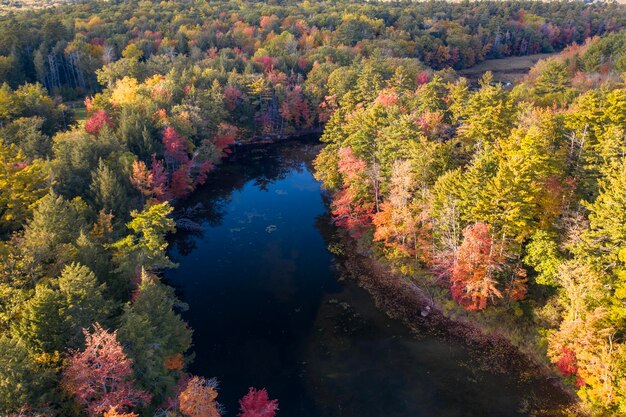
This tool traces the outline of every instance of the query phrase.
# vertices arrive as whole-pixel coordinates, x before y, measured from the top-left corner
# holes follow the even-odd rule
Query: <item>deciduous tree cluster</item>
[[[338,106],[328,122],[322,140],[328,143],[315,162],[317,176],[333,193],[332,212],[335,223],[363,242],[368,242],[390,265],[425,287],[433,285],[419,271],[429,268],[441,289],[466,310],[519,318],[535,335],[525,337],[547,347],[547,356],[576,387],[586,409],[599,415],[626,412],[626,338],[625,280],[626,170],[626,93],[620,59],[626,33],[622,32],[566,49],[563,53],[538,63],[519,85],[507,90],[487,73],[476,88],[441,71],[401,84],[402,68],[374,58],[356,70],[353,80],[336,99]]]
[[[581,397],[594,410],[626,413],[624,326],[626,289],[624,132],[626,121],[624,82],[625,9],[616,3],[550,2],[405,3],[337,1],[333,2],[217,2],[92,2],[0,16],[0,414],[51,416],[221,415],[216,380],[188,374],[192,331],[181,317],[174,291],[158,279],[162,270],[176,266],[167,255],[167,235],[174,232],[173,206],[198,187],[237,141],[282,136],[324,127],[326,147],[316,160],[317,176],[334,194],[331,210],[336,224],[375,247],[405,274],[427,267],[454,300],[469,310],[533,311],[547,338],[549,359],[578,387]],[[452,71],[491,58],[560,50],[575,42],[560,55],[539,64],[510,92],[485,75],[477,89]],[[274,417],[279,406],[265,391],[252,389],[241,401],[241,416]]]

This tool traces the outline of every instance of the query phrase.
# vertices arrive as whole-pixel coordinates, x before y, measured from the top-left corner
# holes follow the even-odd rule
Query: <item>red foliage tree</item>
[[[104,126],[109,126],[109,127],[113,125],[113,121],[107,113],[103,110],[98,110],[93,114],[89,117],[85,123],[85,131],[90,134],[97,135]]]
[[[165,358],[164,365],[166,369],[171,370],[175,370],[179,371],[183,369],[185,365],[183,355],[180,353],[176,353],[176,354],[168,356],[169,357]]]
[[[265,71],[271,71],[275,65],[277,61],[276,59],[270,56],[266,55],[263,56],[255,57],[254,61],[260,64],[264,67]]]
[[[571,350],[564,346],[562,349],[561,355],[556,363],[557,368],[564,376],[568,376],[575,375],[578,371],[577,361],[576,354]]]
[[[250,387],[248,393],[239,401],[240,407],[239,417],[275,417],[278,410],[278,399],[270,400],[266,389],[265,388],[258,390]]]
[[[214,138],[214,145],[221,151],[220,157],[224,157],[230,153],[229,146],[235,142],[237,136],[238,128],[235,126],[225,123],[221,123],[218,128],[218,131]]]
[[[422,85],[428,83],[430,79],[430,76],[428,72],[426,71],[421,71],[418,75],[416,80],[416,84],[418,85]]]
[[[497,297],[501,299],[502,295],[497,286],[496,274],[501,270],[503,262],[502,257],[494,247],[489,225],[485,223],[476,223],[465,228],[463,233],[464,239],[459,249],[456,261],[452,269],[451,286],[452,295],[455,300],[469,310],[485,309],[488,300]]]
[[[282,117],[289,121],[293,121],[296,128],[304,127],[307,128],[312,125],[313,119],[307,99],[305,98],[300,85],[296,85],[286,90],[286,100],[282,103],[280,112]]]
[[[198,168],[198,172],[193,183],[192,188],[195,188],[194,189],[199,185],[201,185],[205,183],[209,172],[211,172],[213,168],[213,164],[208,161],[204,161],[206,162],[201,163]]]
[[[167,174],[163,165],[163,162],[157,159],[153,153],[152,158],[152,166],[151,170],[152,182],[152,190],[154,198],[161,202],[166,200],[168,195],[168,191],[167,182],[168,181]]]
[[[179,164],[185,164],[189,161],[187,141],[176,132],[174,128],[168,126],[164,131],[162,140],[164,148],[165,157]]]
[[[278,17],[274,15],[270,16],[261,16],[260,22],[260,26],[261,30],[265,30],[278,21]]]
[[[272,131],[272,119],[270,115],[267,111],[265,111],[261,113],[256,117],[256,121],[261,127],[262,125],[262,131],[266,134],[270,134]]]
[[[323,123],[328,121],[337,108],[338,107],[336,94],[330,96],[326,96],[323,101],[319,104],[318,109],[318,120]]]
[[[301,57],[299,59],[298,57],[297,65],[300,70],[305,71],[308,65],[308,61],[305,58]]]
[[[357,156],[353,152],[352,148],[348,147],[344,147],[339,150],[339,155],[340,159],[338,169],[341,174],[344,175],[345,179],[350,182],[354,180],[366,170],[367,166],[365,162]]]
[[[371,222],[373,207],[373,203],[358,202],[354,194],[349,187],[338,192],[335,197],[332,204],[332,211],[333,219],[336,225],[345,229],[350,232],[353,237],[358,238],[364,233]]]
[[[386,107],[389,106],[398,104],[399,100],[398,96],[395,92],[391,91],[383,91],[385,90],[381,91],[376,99],[376,102]]]
[[[367,166],[362,160],[355,155],[350,147],[340,149],[339,154],[340,158],[338,168],[343,177],[343,188],[336,195],[332,204],[332,213],[335,224],[349,231],[353,236],[359,238],[371,223],[374,203],[368,199],[369,196],[367,191],[363,189],[363,184],[368,182],[364,177]]]
[[[169,190],[171,195],[176,198],[182,198],[188,195],[193,189],[193,181],[190,176],[189,168],[189,164],[184,164],[179,167],[172,175]]]
[[[69,359],[69,363],[63,375],[62,382],[64,389],[74,397],[78,403],[85,407],[90,416],[98,416],[114,407],[121,412],[127,412],[129,408],[138,406],[148,403],[152,397],[149,393],[134,388],[132,365],[132,360],[127,357],[116,337],[116,332],[111,333],[103,329],[99,324],[95,324],[92,334],[84,329],[85,341],[85,351],[74,351]]]
[[[245,95],[237,87],[229,85],[225,87],[224,92],[224,100],[227,110],[231,112],[235,110],[239,102]]]

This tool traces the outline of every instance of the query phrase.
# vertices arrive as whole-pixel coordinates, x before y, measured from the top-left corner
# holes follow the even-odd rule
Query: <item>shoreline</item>
[[[343,251],[340,255],[335,254],[335,263],[341,275],[346,276],[369,293],[378,309],[390,317],[400,321],[414,334],[426,333],[449,340],[462,345],[470,351],[481,369],[497,373],[517,372],[522,377],[536,382],[542,392],[548,393],[549,401],[538,401],[531,410],[533,416],[552,417],[560,417],[581,415],[577,408],[578,396],[564,384],[560,376],[538,358],[524,351],[509,340],[505,335],[490,333],[476,320],[464,317],[451,318],[445,315],[442,308],[418,286],[392,270],[374,257],[371,253],[364,253],[359,249],[356,241],[342,230],[329,223],[324,238],[329,242],[339,243]],[[297,134],[263,140],[256,139],[232,145],[232,153],[222,160],[220,165],[236,155],[237,151],[245,151],[256,146],[279,145],[288,141],[318,134],[320,130],[308,131]],[[184,199],[174,202],[175,212],[180,214],[180,209],[189,198],[199,190],[195,190]],[[182,220],[175,215],[175,220]]]
[[[503,335],[489,333],[476,321],[464,318],[451,318],[446,316],[440,306],[434,301],[419,287],[393,271],[369,254],[364,254],[360,252],[354,239],[340,231],[339,242],[344,252],[340,255],[336,255],[336,262],[339,270],[367,291],[373,298],[377,308],[389,316],[402,322],[413,334],[428,333],[463,345],[478,359],[480,368],[496,373],[519,373],[521,377],[536,382],[546,398],[541,398],[531,409],[532,415],[548,417],[581,415],[578,406],[578,396],[562,382],[562,378],[538,359],[523,351]]]
[[[289,134],[283,135],[275,135],[257,136],[253,136],[245,140],[238,140],[233,144],[233,148],[243,147],[251,145],[268,144],[273,144],[288,141],[293,139],[297,139],[306,136],[317,135],[321,136],[324,130],[323,126],[318,128],[314,128],[303,130]]]

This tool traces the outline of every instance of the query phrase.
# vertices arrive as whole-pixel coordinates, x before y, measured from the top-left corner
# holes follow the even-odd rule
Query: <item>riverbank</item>
[[[577,398],[574,392],[563,384],[561,377],[541,359],[523,352],[502,334],[496,334],[481,326],[478,322],[464,318],[449,318],[436,302],[421,289],[401,275],[393,272],[370,253],[366,254],[358,247],[357,242],[341,230],[338,243],[342,252],[337,258],[338,268],[350,279],[354,280],[371,294],[378,308],[393,318],[401,321],[416,334],[432,334],[464,345],[474,353],[475,361],[474,365],[496,373],[512,373],[523,379],[532,381],[545,395],[536,398],[538,402],[529,405],[528,415],[551,417],[581,415],[577,408]]]
[[[342,249],[336,257],[336,262],[341,274],[356,282],[372,296],[378,308],[392,318],[400,321],[415,334],[429,334],[466,347],[474,353],[474,366],[482,370],[498,373],[515,373],[519,378],[533,381],[546,395],[537,398],[537,403],[528,406],[538,416],[560,416],[573,415],[566,410],[576,402],[576,395],[563,384],[560,376],[540,358],[524,352],[502,334],[495,334],[470,317],[449,317],[431,296],[401,275],[394,273],[369,250],[358,246],[356,241],[349,237],[342,231],[329,224],[320,230],[327,241],[340,245]],[[249,146],[237,147],[217,170],[231,171],[239,159],[256,161],[245,170],[245,177],[251,179],[259,173],[251,167],[266,162],[262,155],[289,139],[302,140],[303,135],[278,140],[249,142]],[[211,180],[208,188],[216,187],[218,195],[228,195],[240,186],[241,182],[232,183]],[[296,166],[297,156],[292,163],[282,158],[274,162],[290,167]],[[207,205],[202,211],[212,213],[219,211]],[[281,178],[283,174],[278,171],[272,173],[271,177]],[[233,174],[241,170],[235,169]]]
[[[359,247],[358,243],[330,224],[329,218],[318,221],[318,228],[327,241],[341,246],[341,251],[335,251],[337,268],[341,275],[354,282],[369,293],[379,311],[400,322],[415,335],[430,335],[458,346],[463,346],[472,353],[471,364],[459,364],[483,372],[507,375],[534,389],[530,400],[523,410],[523,415],[556,417],[576,415],[570,408],[576,404],[576,395],[562,384],[561,378],[541,359],[525,353],[503,335],[491,332],[471,317],[451,317],[435,302],[433,297],[401,275],[393,273],[366,247]],[[218,169],[217,177],[210,177],[207,186],[193,194],[185,205],[190,209],[186,217],[193,219],[195,228],[189,236],[202,235],[202,217],[209,216],[209,224],[222,223],[221,201],[230,201],[233,191],[241,189],[244,183],[258,177],[269,184],[283,177],[289,169],[296,169],[302,162],[314,158],[297,155],[305,151],[294,151],[293,158],[266,156],[288,144],[272,142],[256,142],[234,151]],[[197,373],[215,369],[215,363],[203,363],[206,359],[198,364]],[[239,225],[234,224],[228,230],[228,234],[235,233],[239,240],[243,231]],[[198,332],[200,340],[204,339],[200,324],[193,323]],[[204,204],[195,216],[193,208],[204,199]],[[196,245],[188,242],[181,247],[192,247]],[[270,232],[266,227],[265,233],[277,233],[273,227]],[[278,231],[283,228],[275,220],[272,224],[278,224]],[[199,305],[203,302],[192,302],[191,305]],[[235,180],[236,176],[242,175],[243,179]],[[215,205],[206,202],[218,200]],[[205,291],[192,291],[201,295]],[[211,196],[201,197],[208,192]],[[285,396],[294,394],[285,392]],[[234,276],[234,272],[226,275]],[[226,357],[226,352],[220,355]],[[247,168],[242,170],[240,165]]]
[[[253,136],[247,139],[243,140],[237,140],[234,145],[236,147],[246,146],[250,145],[269,144],[277,143],[286,141],[292,139],[296,139],[304,137],[313,135],[317,135],[321,136],[323,132],[323,127],[319,127],[317,128],[305,129],[285,135],[281,134],[277,134],[260,136]]]
[[[415,308],[409,295],[398,302],[393,280],[377,293],[374,286],[384,281],[374,278],[370,285],[363,285],[365,279],[386,274],[383,267],[372,276],[375,266],[363,260],[367,253],[358,251],[344,259],[328,249],[338,231],[331,222],[325,195],[312,175],[312,162],[321,144],[299,140],[245,148],[233,153],[179,209],[190,208],[190,218],[200,226],[197,231],[181,231],[171,237],[169,255],[180,267],[166,272],[164,279],[190,308],[181,314],[194,330],[195,361],[188,366],[191,373],[218,378],[224,388],[219,397],[228,410],[236,409],[238,399],[250,385],[264,387],[281,402],[281,414],[302,417],[404,417],[409,416],[490,417],[565,416],[551,412],[564,403],[561,394],[520,365],[515,369],[502,365],[494,370],[494,356],[500,362],[507,361],[507,351],[497,346],[484,347],[485,343],[467,343],[468,336],[450,336],[449,322],[437,313]],[[388,313],[393,305],[403,305],[405,315]],[[363,275],[360,282],[348,274]],[[431,321],[421,321],[422,311]],[[193,210],[201,202],[203,209]]]

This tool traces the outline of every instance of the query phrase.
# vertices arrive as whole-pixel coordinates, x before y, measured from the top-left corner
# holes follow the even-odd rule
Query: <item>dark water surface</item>
[[[525,411],[537,395],[517,377],[474,370],[470,354],[461,346],[430,336],[414,336],[401,324],[377,310],[369,294],[349,281],[342,281],[333,266],[333,258],[320,231],[328,227],[328,216],[319,185],[312,176],[310,164],[320,146],[313,139],[239,150],[211,176],[208,182],[185,206],[192,207],[201,203],[205,209],[191,217],[203,226],[203,232],[190,233],[178,232],[172,240],[170,255],[180,266],[166,274],[166,281],[176,287],[180,297],[190,306],[183,315],[194,330],[195,360],[189,370],[197,374],[221,380],[219,399],[231,417],[237,414],[237,399],[245,394],[249,386],[266,387],[271,397],[279,399],[280,417],[431,417],[510,416],[527,415]]]

